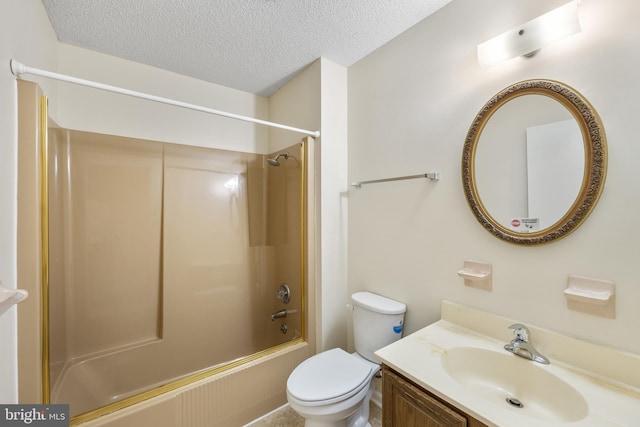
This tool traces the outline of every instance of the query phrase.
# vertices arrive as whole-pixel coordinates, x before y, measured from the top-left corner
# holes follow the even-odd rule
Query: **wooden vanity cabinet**
[[[445,402],[385,365],[383,365],[383,376],[382,405],[383,427],[488,427],[469,415]]]

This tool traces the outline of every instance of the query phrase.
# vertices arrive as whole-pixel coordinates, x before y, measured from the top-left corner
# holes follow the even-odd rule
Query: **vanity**
[[[551,360],[549,364],[538,363],[508,352],[503,347],[513,339],[513,332],[509,329],[516,321],[443,300],[441,320],[418,331],[376,352],[383,365],[383,423],[384,427],[401,426],[506,426],[529,427],[574,426],[636,426],[640,419],[640,356],[600,346],[529,325],[531,339],[537,350]]]
[[[482,427],[486,425],[473,417],[434,395],[417,384],[395,371],[387,365],[383,365],[383,426],[419,426]]]

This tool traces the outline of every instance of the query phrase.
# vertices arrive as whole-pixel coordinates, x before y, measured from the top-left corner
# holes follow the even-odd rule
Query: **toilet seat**
[[[345,400],[356,394],[369,384],[371,376],[374,372],[374,365],[352,355],[339,348],[335,348],[318,354],[306,360],[296,367],[289,377],[287,384],[287,388],[289,395],[297,400],[301,405],[314,406],[326,405]]]

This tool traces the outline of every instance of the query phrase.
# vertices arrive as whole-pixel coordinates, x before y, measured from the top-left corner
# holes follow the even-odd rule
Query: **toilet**
[[[351,296],[353,311],[353,329],[356,353],[350,354],[339,348],[324,351],[304,361],[293,370],[287,381],[287,398],[290,406],[305,419],[305,427],[371,427],[368,421],[370,400],[373,390],[372,379],[380,371],[380,364],[374,355],[375,351],[400,339],[402,334],[406,305],[382,296],[368,292],[358,292]]]

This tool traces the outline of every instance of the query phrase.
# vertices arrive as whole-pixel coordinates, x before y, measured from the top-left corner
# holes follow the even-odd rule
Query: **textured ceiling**
[[[181,74],[255,94],[269,96],[306,66],[318,58],[323,57],[346,67],[351,65],[447,4],[450,0],[84,0],[42,0],[57,37],[61,42],[172,71]]]

